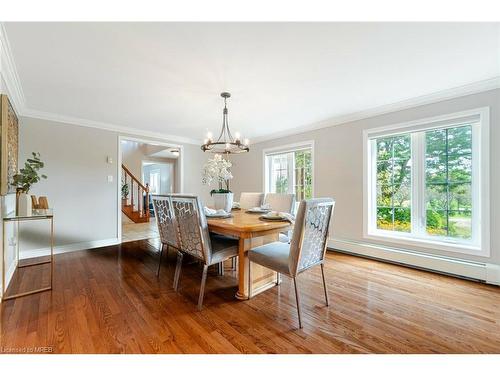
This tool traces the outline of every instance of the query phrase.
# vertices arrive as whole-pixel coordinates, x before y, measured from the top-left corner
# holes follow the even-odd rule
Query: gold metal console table
[[[9,215],[3,218],[2,239],[3,243],[2,250],[2,268],[2,301],[45,291],[52,290],[53,280],[54,256],[54,226],[53,213],[51,209],[35,210],[34,208],[32,215],[25,216],[13,215]],[[5,246],[6,224],[10,222],[16,223],[16,257],[13,262],[16,262],[16,269],[35,266],[50,263],[50,286],[6,296],[6,253]],[[37,262],[36,263],[22,264],[19,255],[19,226],[21,222],[32,221],[36,220],[50,220],[50,259]]]

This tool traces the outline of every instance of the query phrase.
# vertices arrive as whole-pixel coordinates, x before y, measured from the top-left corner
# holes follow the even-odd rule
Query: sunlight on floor
[[[151,218],[148,223],[124,223],[122,226],[122,242],[126,242],[144,239],[153,239],[159,237],[155,218]]]

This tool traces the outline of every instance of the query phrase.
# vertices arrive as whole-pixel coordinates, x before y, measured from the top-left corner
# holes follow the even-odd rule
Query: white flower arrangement
[[[202,183],[206,185],[210,185],[214,182],[218,182],[219,190],[212,189],[211,194],[216,193],[229,193],[229,182],[233,177],[233,176],[230,170],[232,163],[228,160],[224,159],[221,154],[215,154],[213,158],[208,160],[203,169],[202,176]]]

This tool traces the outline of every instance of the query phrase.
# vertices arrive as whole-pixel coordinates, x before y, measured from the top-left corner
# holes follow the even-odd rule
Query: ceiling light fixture
[[[234,154],[238,153],[249,152],[249,139],[244,139],[242,143],[240,133],[236,132],[234,138],[229,130],[228,119],[227,100],[231,95],[227,91],[220,94],[224,99],[223,122],[221,131],[216,141],[213,140],[213,136],[211,132],[208,132],[203,144],[201,148],[204,152],[208,152],[224,154]]]

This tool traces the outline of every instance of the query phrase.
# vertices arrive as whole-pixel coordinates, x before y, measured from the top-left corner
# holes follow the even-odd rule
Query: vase
[[[32,203],[31,196],[25,193],[18,193],[17,196],[16,214],[19,216],[31,216],[32,214]]]
[[[218,210],[219,209],[221,209],[227,212],[227,213],[231,212],[233,203],[233,193],[213,193],[214,204],[214,208]]]

